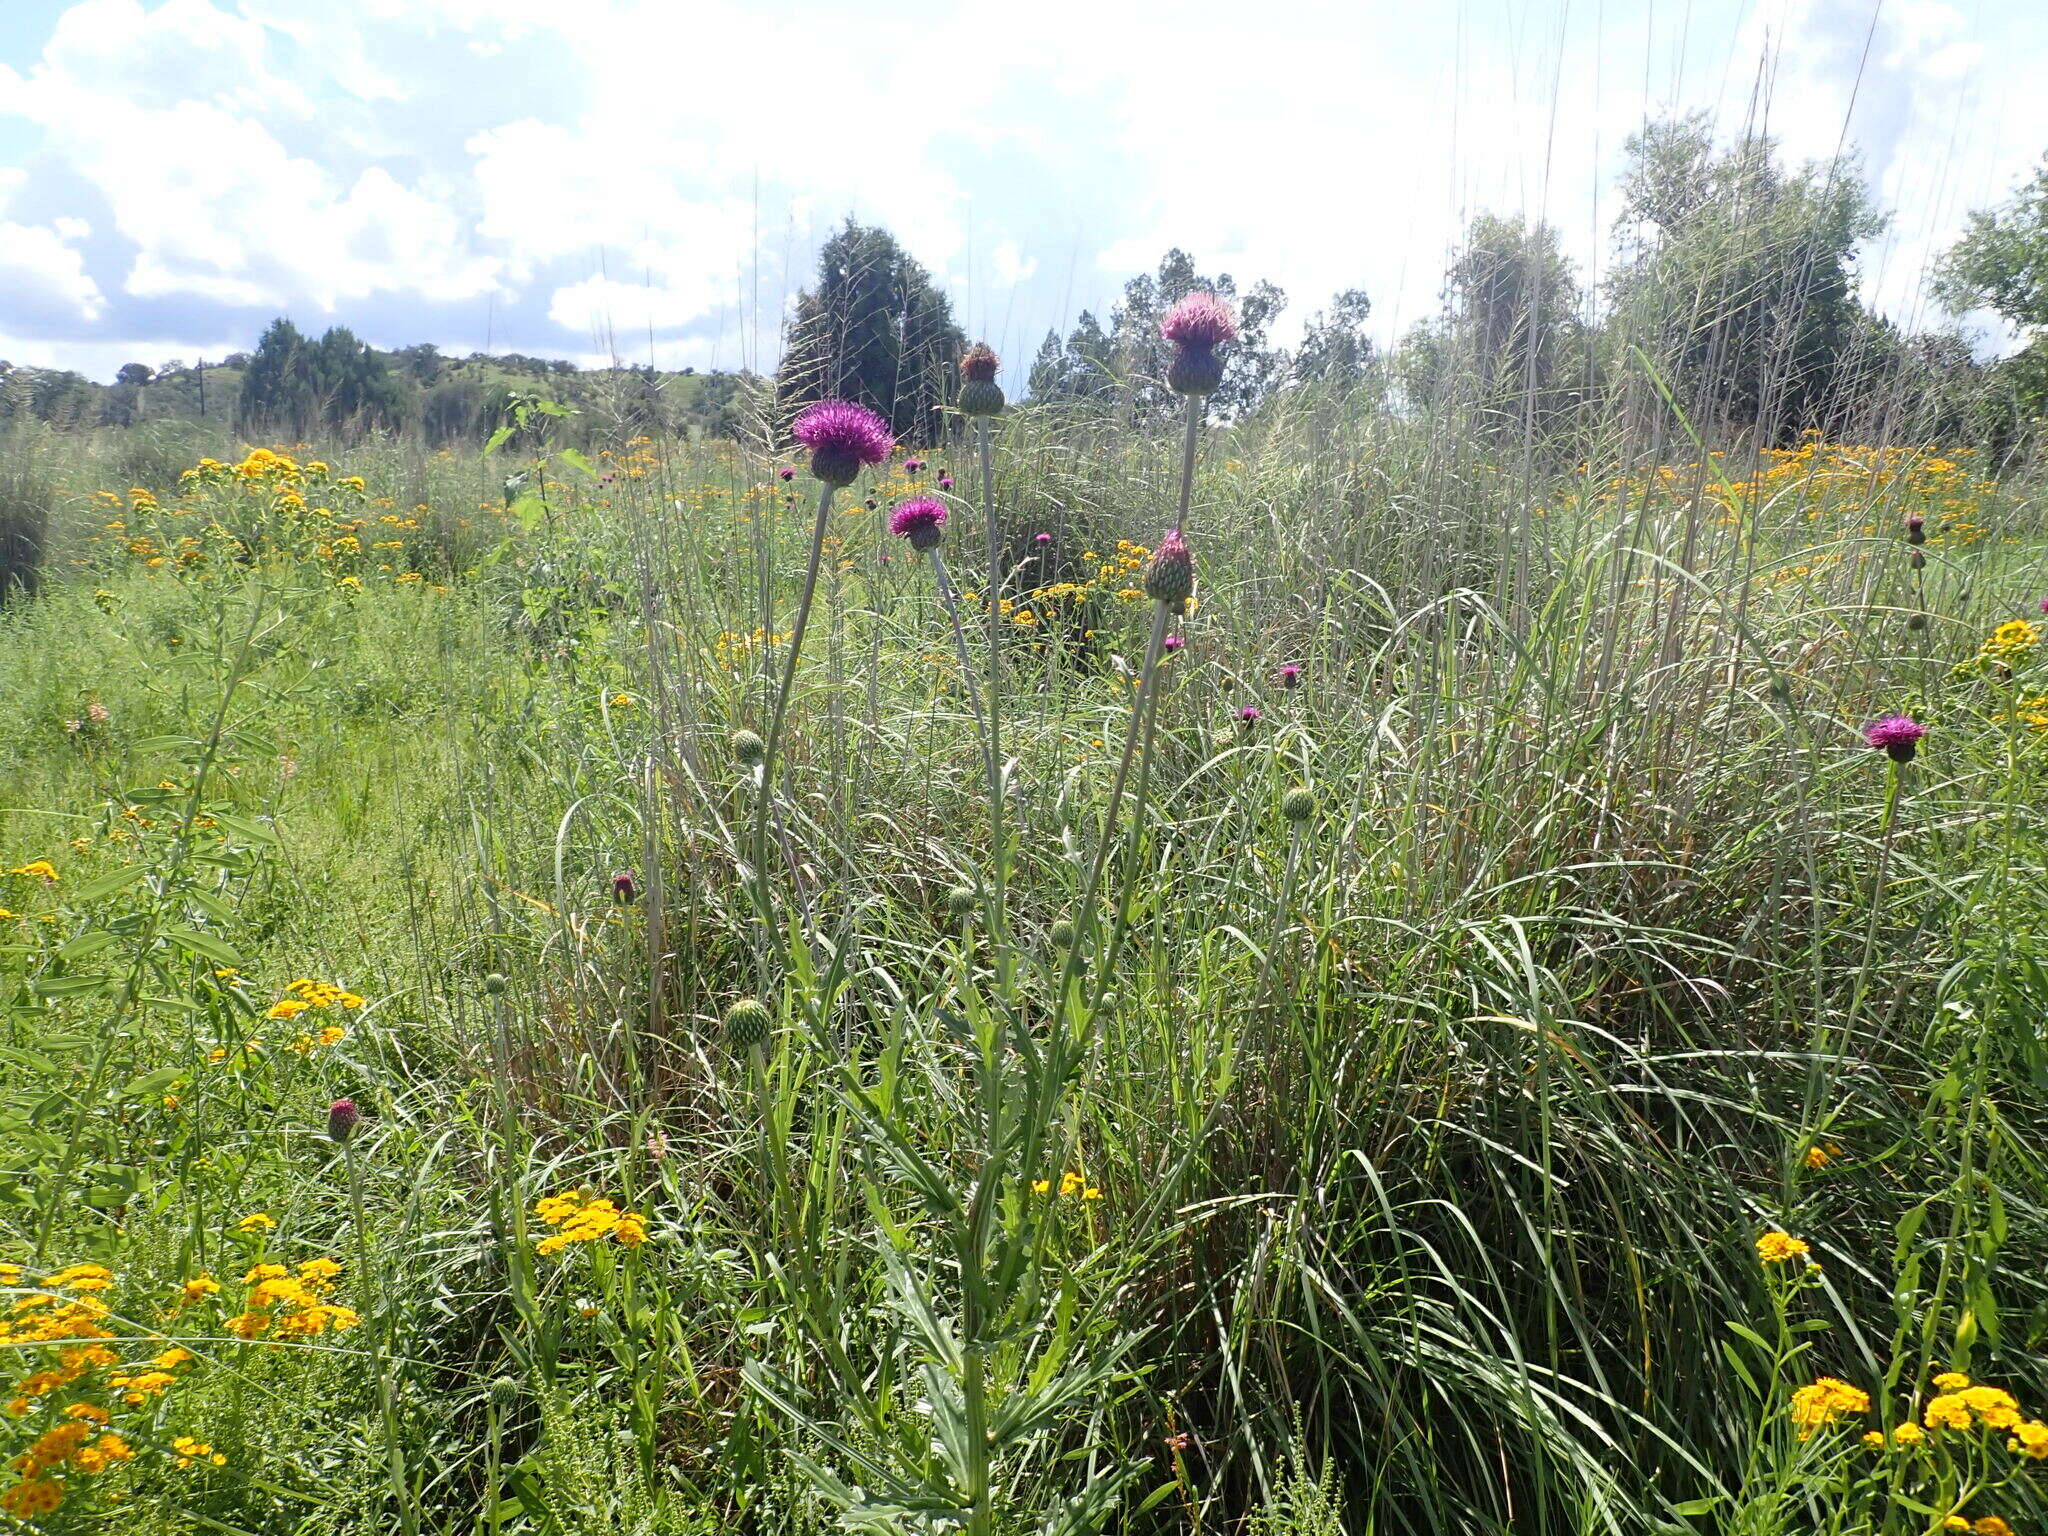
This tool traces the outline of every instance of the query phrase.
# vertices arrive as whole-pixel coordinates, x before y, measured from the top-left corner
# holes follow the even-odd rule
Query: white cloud
[[[93,321],[99,317],[107,305],[99,285],[85,270],[81,252],[69,241],[78,237],[60,228],[0,221],[0,293],[8,294],[8,311],[17,314],[42,314]]]

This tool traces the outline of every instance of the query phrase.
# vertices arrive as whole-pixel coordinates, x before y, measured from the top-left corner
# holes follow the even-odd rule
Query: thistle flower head
[[[1869,747],[1884,750],[1891,759],[1901,763],[1911,761],[1916,754],[1918,742],[1927,734],[1927,728],[1903,714],[1880,718],[1865,728],[1864,737]]]
[[[1290,690],[1297,688],[1300,683],[1303,669],[1297,664],[1287,664],[1280,668],[1278,674],[1278,681],[1281,687]]]
[[[1282,798],[1281,811],[1284,819],[1295,824],[1305,822],[1315,817],[1316,803],[1313,792],[1304,786],[1296,786],[1289,789]]]
[[[794,467],[785,466],[778,471],[778,475],[781,480],[785,482],[793,480],[797,472]]]
[[[972,417],[993,416],[1004,410],[1005,398],[1000,386],[995,382],[999,364],[997,354],[984,343],[977,343],[962,357],[959,365],[963,380],[958,406],[962,414]]]
[[[1168,531],[1147,562],[1143,574],[1143,585],[1147,596],[1177,611],[1182,609],[1195,588],[1195,570],[1193,556],[1179,529],[1175,528]]]
[[[1049,532],[1041,532],[1035,535],[1035,543],[1042,546],[1048,544],[1053,540]],[[2048,610],[2048,599],[2044,599],[2044,610]]]
[[[954,481],[950,474],[943,473],[938,477],[937,485],[941,491],[950,491],[953,487]]]
[[[2039,605],[2040,609],[2044,614],[2048,614],[2048,597],[2043,597],[2040,601]]]
[[[1228,303],[1211,291],[1198,291],[1186,295],[1173,305],[1161,323],[1160,331],[1163,338],[1176,346],[1207,350],[1237,340],[1239,332],[1236,318]]]
[[[946,904],[949,915],[956,917],[964,917],[972,913],[979,903],[978,895],[972,886],[960,885],[947,890]]]
[[[1248,705],[1241,708],[1237,713],[1237,718],[1242,725],[1249,727],[1256,724],[1262,716],[1262,712],[1256,707]]]
[[[798,416],[791,430],[796,440],[811,451],[811,473],[830,486],[850,485],[862,466],[883,463],[894,447],[894,439],[886,422],[869,408],[843,400],[827,400],[810,406]]]
[[[909,541],[914,550],[927,551],[938,546],[948,515],[946,507],[934,497],[920,496],[902,503],[893,510],[888,523],[889,533]]]
[[[756,998],[746,997],[737,1000],[728,1007],[722,1019],[722,1030],[727,1043],[737,1049],[747,1049],[760,1044],[764,1041],[772,1024],[772,1016],[766,1005]]]
[[[1167,654],[1179,653],[1185,646],[1186,642],[1183,636],[1176,634],[1165,636],[1162,647]]]
[[[908,474],[914,475],[922,471],[926,466],[926,461],[916,457],[905,458],[902,468]]]
[[[330,1139],[338,1143],[346,1143],[357,1128],[362,1117],[354,1101],[346,1097],[332,1101],[328,1114],[327,1129]]]
[[[766,742],[754,731],[742,729],[732,733],[729,743],[733,757],[744,766],[752,767],[759,764],[766,755]]]
[[[985,343],[977,342],[960,359],[959,367],[964,381],[971,382],[989,382],[995,379],[999,366],[999,356]]]
[[[636,899],[637,891],[634,870],[628,869],[615,873],[611,880],[614,903],[623,906],[631,903]]]

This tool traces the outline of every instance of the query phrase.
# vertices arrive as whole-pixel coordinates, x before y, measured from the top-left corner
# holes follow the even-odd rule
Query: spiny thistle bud
[[[344,1143],[348,1141],[360,1123],[362,1117],[354,1101],[346,1097],[332,1101],[328,1114],[327,1129],[330,1139],[337,1143]]]
[[[1924,528],[1924,517],[1919,515],[1912,515],[1907,518],[1907,539],[1910,544],[1916,545],[1923,544],[1926,539]]]
[[[1053,948],[1063,951],[1071,947],[1075,937],[1075,926],[1070,920],[1058,919],[1048,929],[1048,939]]]
[[[965,917],[973,912],[978,903],[978,895],[972,886],[960,885],[949,889],[946,895],[946,906],[949,915],[956,918]]]
[[[976,343],[959,361],[963,384],[958,404],[962,414],[969,416],[991,416],[1001,413],[1005,404],[1005,395],[995,380],[999,365],[997,354],[984,343]]]
[[[791,435],[811,452],[810,470],[814,477],[830,486],[843,487],[852,483],[862,466],[878,464],[887,459],[896,444],[886,422],[871,409],[845,400],[827,400],[808,407],[794,422]]]
[[[501,996],[507,991],[508,985],[507,979],[503,974],[494,972],[485,977],[483,983],[483,989],[486,994],[493,997]]]
[[[623,906],[631,904],[637,898],[637,890],[634,871],[629,869],[616,873],[612,878],[612,892],[615,905]]]
[[[758,734],[750,730],[743,729],[733,732],[730,738],[730,747],[733,757],[741,764],[750,767],[757,766],[764,760],[766,753],[766,743]]]
[[[1879,719],[1864,729],[1864,737],[1870,747],[1883,750],[1894,762],[1903,763],[1912,761],[1916,755],[1918,742],[1927,734],[1926,727],[1906,716],[1896,715]]]
[[[1926,561],[1922,550],[1917,548],[1909,550],[1909,567],[1915,570],[1924,569]]]
[[[516,1405],[520,1395],[518,1383],[510,1377],[500,1375],[491,1382],[488,1389],[489,1398],[493,1407],[502,1412]]]
[[[1909,616],[1905,626],[1912,631],[1924,630],[1927,626],[1927,619],[1925,615],[1916,613]]]
[[[1167,372],[1168,387],[1181,394],[1197,396],[1211,395],[1222,382],[1223,364],[1215,349],[1238,339],[1237,321],[1228,304],[1211,291],[1187,294],[1173,306],[1161,324],[1161,334],[1176,350]]]
[[[764,1041],[773,1020],[766,1005],[754,998],[740,998],[728,1007],[722,1021],[723,1034],[728,1045],[739,1050],[751,1049]]]
[[[1192,553],[1178,528],[1168,531],[1144,568],[1143,587],[1147,596],[1177,612],[1182,611],[1195,586],[1195,569]]]
[[[1293,823],[1302,823],[1312,819],[1316,811],[1316,802],[1312,791],[1303,786],[1296,786],[1289,789],[1284,795],[1281,802],[1281,813],[1286,820]]]
[[[934,497],[920,496],[903,503],[893,510],[888,522],[889,533],[908,540],[912,548],[920,552],[930,551],[939,545],[948,514],[945,506]]]

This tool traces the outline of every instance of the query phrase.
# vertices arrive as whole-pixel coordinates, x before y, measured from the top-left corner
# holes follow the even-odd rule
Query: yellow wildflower
[[[236,1223],[236,1230],[246,1236],[276,1229],[277,1222],[266,1213],[258,1211],[246,1215]]]
[[[1791,1417],[1801,1440],[1808,1439],[1818,1430],[1829,1427],[1847,1414],[1868,1412],[1870,1405],[1868,1394],[1834,1377],[1820,1377],[1812,1384],[1798,1389],[1792,1396]]]
[[[1766,1264],[1784,1263],[1807,1255],[1811,1251],[1808,1244],[1782,1231],[1773,1230],[1764,1234],[1756,1240],[1756,1248],[1760,1261]]]

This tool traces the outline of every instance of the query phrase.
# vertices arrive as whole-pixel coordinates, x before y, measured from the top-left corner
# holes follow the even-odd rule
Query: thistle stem
[[[752,840],[757,900],[761,913],[764,938],[774,928],[772,900],[768,882],[768,847],[769,813],[774,772],[803,642],[814,603],[829,516],[836,487],[829,483],[821,483],[805,578],[766,737],[759,771]]]
[[[1002,690],[1001,609],[1000,595],[1004,587],[1001,537],[993,486],[993,448],[989,417],[978,416],[975,425],[981,484],[981,509],[986,543],[988,568],[986,614],[988,654],[986,736],[990,767],[991,877],[993,924],[1000,954],[1008,951],[1001,943],[1006,916],[1008,842],[1000,719],[1000,699]]]

